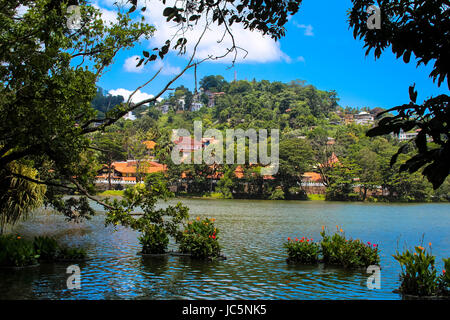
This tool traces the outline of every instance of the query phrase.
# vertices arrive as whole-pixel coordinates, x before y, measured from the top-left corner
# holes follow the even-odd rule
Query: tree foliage
[[[384,50],[390,47],[397,58],[403,58],[404,63],[409,63],[413,55],[416,59],[418,65],[435,62],[430,75],[439,87],[446,80],[450,89],[450,65],[448,61],[448,54],[450,50],[450,5],[448,1],[405,0],[393,1],[353,0],[353,7],[350,13],[350,26],[353,30],[353,36],[364,40],[367,56],[373,49],[375,57],[379,58]],[[417,93],[412,85],[409,89],[410,103],[394,107],[384,112],[392,112],[394,116],[387,116],[379,122],[378,126],[368,132],[369,136],[383,135],[392,132],[397,133],[401,130],[406,131],[416,128],[422,129],[414,141],[417,147],[417,154],[412,157],[400,167],[400,171],[407,171],[413,173],[424,167],[423,172],[436,190],[450,173],[449,113],[448,108],[449,96],[445,94],[425,100],[422,104],[417,104]],[[369,30],[366,25],[369,15],[366,8],[374,4],[379,4],[382,24],[379,30]],[[391,164],[395,163],[399,154],[403,152],[402,147],[392,158]],[[427,142],[427,136],[431,137],[434,144],[430,146]]]

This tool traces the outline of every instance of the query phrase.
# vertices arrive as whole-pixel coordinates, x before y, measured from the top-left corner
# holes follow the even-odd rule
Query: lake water
[[[183,200],[189,208],[191,217],[214,217],[220,232],[220,241],[228,260],[213,262],[197,261],[189,258],[172,256],[144,258],[136,254],[140,248],[135,231],[120,227],[115,231],[112,227],[104,228],[104,214],[98,213],[92,220],[79,224],[66,223],[61,216],[41,213],[15,227],[15,231],[25,236],[45,234],[55,236],[65,243],[85,247],[91,260],[81,264],[81,289],[68,290],[66,284],[68,263],[51,264],[23,270],[0,270],[0,299],[401,299],[400,295],[392,292],[399,284],[400,267],[392,256],[396,249],[419,244],[423,235],[425,244],[432,242],[433,253],[437,256],[438,270],[442,270],[442,258],[450,257],[450,204],[379,204],[284,201],[210,200]],[[287,265],[283,245],[287,237],[311,237],[318,241],[322,224],[334,232],[336,224],[343,228],[347,236],[378,244],[381,251],[381,290],[369,290],[366,285],[368,275],[364,270],[350,271],[335,267]]]

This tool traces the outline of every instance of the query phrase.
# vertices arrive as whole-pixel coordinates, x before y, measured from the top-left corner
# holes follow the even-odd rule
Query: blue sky
[[[264,39],[255,32],[244,32],[240,29],[236,29],[238,44],[249,51],[248,58],[237,63],[230,69],[230,61],[216,62],[207,62],[200,65],[197,71],[198,79],[211,74],[219,74],[229,81],[233,81],[235,70],[239,80],[248,79],[279,81],[286,82],[297,79],[304,80],[322,90],[336,90],[340,99],[340,105],[360,108],[364,106],[388,108],[408,102],[408,87],[414,83],[419,93],[418,101],[442,93],[449,93],[445,85],[438,88],[428,76],[431,71],[431,65],[417,67],[413,58],[409,64],[395,58],[388,48],[377,61],[372,54],[366,57],[362,42],[354,39],[348,27],[347,11],[351,6],[351,0],[330,0],[324,1],[304,0],[299,13],[292,17],[286,26],[286,36],[276,43],[270,39]],[[157,26],[158,31],[150,42],[143,43],[132,50],[122,52],[117,56],[115,63],[99,82],[101,87],[116,94],[131,91],[148,80],[158,67],[164,66],[163,71],[151,85],[141,90],[141,97],[157,93],[169,79],[187,63],[186,57],[181,57],[171,52],[163,61],[149,65],[144,69],[136,70],[133,57],[162,43],[171,31],[158,16],[161,8],[158,1],[147,9],[146,19]],[[174,87],[183,85],[192,89],[195,85],[193,72],[189,72],[176,82]],[[100,0],[96,3],[104,12],[105,17],[111,14],[113,0]],[[206,51],[217,50],[216,39],[212,37],[207,38],[201,50]],[[213,34],[220,34],[213,29]]]

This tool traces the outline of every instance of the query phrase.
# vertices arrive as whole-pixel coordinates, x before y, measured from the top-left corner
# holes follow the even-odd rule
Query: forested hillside
[[[265,81],[239,81],[227,82],[220,76],[208,76],[201,79],[199,91],[193,92],[183,86],[177,88],[165,99],[158,104],[136,111],[137,121],[122,120],[94,138],[101,144],[112,144],[120,147],[124,154],[133,159],[143,155],[144,151],[135,147],[145,140],[157,141],[156,154],[157,160],[168,165],[168,177],[172,182],[177,181],[183,172],[189,182],[185,191],[190,194],[218,193],[223,197],[241,197],[275,199],[306,199],[308,191],[305,182],[311,182],[306,176],[316,174],[326,189],[326,198],[330,200],[418,201],[444,200],[449,198],[450,189],[448,180],[437,190],[433,190],[431,184],[424,180],[419,172],[413,174],[399,173],[399,167],[407,158],[416,153],[414,145],[394,135],[372,138],[367,137],[365,133],[378,121],[377,114],[384,109],[376,108],[371,110],[362,106],[344,107],[339,105],[339,97],[335,91],[324,91],[298,80],[287,83]],[[280,167],[277,174],[269,179],[259,175],[260,166],[241,165],[242,176],[236,177],[237,166],[227,165],[214,166],[186,164],[180,166],[172,164],[169,156],[173,143],[169,140],[173,129],[186,129],[193,133],[193,121],[202,121],[204,130],[211,128],[219,129],[225,134],[225,129],[280,129]],[[400,154],[397,163],[391,167],[390,160],[400,146],[405,144],[404,154]],[[104,106],[99,106],[97,102],[119,101],[119,97],[104,97],[96,100],[97,110],[104,110]],[[220,181],[212,184],[210,176],[220,176]],[[337,159],[337,164],[327,164],[333,156]],[[415,134],[414,128],[410,134]]]

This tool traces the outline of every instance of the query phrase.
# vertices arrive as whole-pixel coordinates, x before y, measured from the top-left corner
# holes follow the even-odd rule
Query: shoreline
[[[310,202],[349,203],[374,204],[433,204],[431,203],[441,204],[450,203],[449,201],[399,201],[380,200],[372,201],[368,200],[364,201],[349,201],[326,200],[324,195],[318,194],[314,194],[308,195],[308,199],[282,199],[276,200],[253,198],[235,198],[227,199],[212,195],[205,194],[201,195],[191,194],[175,194],[175,198],[184,199],[207,200],[253,200],[276,201],[291,201]],[[123,190],[107,190],[103,192],[96,195],[98,196],[103,197],[123,197]]]

